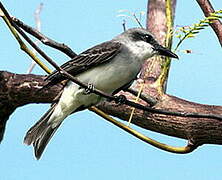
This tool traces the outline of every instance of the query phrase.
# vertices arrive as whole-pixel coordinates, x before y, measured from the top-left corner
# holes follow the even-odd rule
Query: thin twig
[[[126,21],[127,20],[123,19],[123,23],[122,24],[124,33],[126,30]]]
[[[15,29],[11,24],[8,18],[4,15],[2,17],[5,22],[16,39],[17,41],[20,45],[21,50],[25,51],[32,59],[34,59],[37,64],[43,69],[47,72],[51,72],[51,70],[43,63],[42,63],[40,59],[36,56],[35,55],[25,44],[22,40],[19,35]],[[1,1],[0,4],[1,6]]]
[[[141,95],[140,93],[140,98],[144,101],[148,103],[151,107],[157,104],[158,101],[152,97],[148,94],[146,94],[142,93]],[[134,96],[138,96],[137,95],[139,91],[137,89],[131,88],[127,88],[129,89],[123,90],[130,93],[134,95]]]
[[[43,8],[43,3],[40,3],[38,7],[36,9],[34,13],[35,22],[37,31],[41,32],[41,25],[40,14]],[[28,69],[27,73],[30,74],[33,70],[36,64],[36,63],[33,59]],[[38,39],[36,42],[35,40],[35,44],[38,46],[40,42]],[[34,50],[36,49],[33,49],[33,53],[35,54],[38,53]]]
[[[36,26],[36,28],[40,33],[41,29],[41,25],[40,14],[42,11],[43,7],[43,3],[40,3],[38,7],[36,9],[34,13],[34,15]]]
[[[133,13],[133,16],[134,18],[141,28],[143,28],[143,26],[140,21],[137,17],[135,13]]]
[[[189,153],[196,149],[198,146],[195,144],[188,142],[187,146],[183,147],[176,147],[161,143],[150,138],[133,129],[126,125],[112,118],[105,113],[98,109],[94,107],[90,107],[89,109],[97,114],[101,116],[108,121],[122,129],[134,136],[147,143],[158,148],[172,153],[183,154]]]
[[[59,43],[47,37],[41,33],[37,30],[25,24],[20,20],[18,18],[12,17],[13,22],[20,27],[25,31],[30,34],[34,36],[35,38],[39,39],[42,43],[58,50],[64,53],[71,58],[75,57],[77,54],[71,50],[68,46],[62,43]]]
[[[141,83],[141,86],[135,100],[136,104],[139,100],[139,98],[141,94],[145,84],[143,83],[145,82]],[[128,126],[130,126],[135,110],[135,107],[133,107],[128,121]]]

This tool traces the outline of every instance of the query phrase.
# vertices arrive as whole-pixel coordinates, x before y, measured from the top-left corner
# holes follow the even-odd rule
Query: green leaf
[[[213,14],[213,17],[222,18],[222,15],[215,14],[214,16]]]
[[[181,38],[183,36],[180,34],[175,36],[178,38]]]
[[[188,38],[192,38],[196,36],[193,34],[189,34],[185,37]]]
[[[178,31],[175,36],[180,39],[175,49],[177,50],[178,48],[182,43],[185,39],[192,38],[196,36],[196,34],[200,33],[201,30],[205,29],[205,27],[208,27],[211,23],[215,22],[212,20],[220,20],[218,19],[222,18],[222,9],[217,11],[216,10],[213,14],[212,12],[209,17],[205,17],[205,18],[199,21],[199,23],[196,23],[191,26],[185,26],[178,29]]]
[[[208,24],[202,24],[199,26],[204,27],[208,27],[210,25]]]
[[[220,18],[216,17],[208,16],[210,17],[208,17],[205,19],[212,20],[218,20]]]
[[[195,30],[199,30],[206,29],[204,27],[196,27]],[[208,26],[208,25],[207,24],[207,26]]]

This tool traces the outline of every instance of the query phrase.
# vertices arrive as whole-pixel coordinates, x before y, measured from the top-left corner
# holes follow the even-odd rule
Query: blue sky
[[[135,180],[160,179],[164,180],[173,179],[207,180],[212,179],[217,180],[221,179],[222,146],[214,145],[204,145],[189,155],[177,155],[162,151],[144,143],[105,121],[93,113],[86,111],[75,114],[68,118],[53,138],[42,157],[39,161],[35,160],[32,147],[23,146],[23,138],[26,132],[41,116],[47,109],[49,105],[37,104],[32,104],[17,109],[8,122],[4,140],[0,146],[0,158],[1,180],[28,179],[36,180],[43,179],[107,179]],[[28,1],[16,0],[4,0],[3,2],[12,15],[21,19],[29,25],[35,26],[33,12],[40,2],[44,3],[43,11],[41,17],[43,33],[58,41],[66,43],[78,53],[91,46],[110,39],[115,35],[122,32],[122,18],[118,17],[118,11],[124,9],[133,12],[146,11],[146,0],[122,1],[116,0],[108,1],[96,0],[92,1],[86,0],[41,1],[37,0]],[[221,91],[222,87],[221,66],[221,48],[213,31],[209,28],[200,33],[196,38],[184,42],[180,49],[190,49],[194,52],[190,54],[178,53],[180,60],[172,62],[172,64],[168,86],[168,93],[188,100],[201,103],[222,105]],[[9,32],[4,23],[0,20],[0,38],[1,44],[0,48],[1,56],[0,69],[25,74],[30,63],[30,58],[20,50],[16,42]],[[190,25],[204,17],[196,1],[178,1],[175,25]],[[136,128],[147,135],[172,145],[185,145],[185,141]],[[49,48],[44,50],[60,64],[66,61],[67,57]],[[215,9],[222,9],[221,0],[212,0]],[[137,26],[133,21],[127,20],[127,27],[133,27]],[[40,74],[44,73],[40,68],[36,67],[33,73]]]

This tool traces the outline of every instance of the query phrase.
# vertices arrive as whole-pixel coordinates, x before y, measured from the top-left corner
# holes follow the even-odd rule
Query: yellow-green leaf
[[[193,34],[189,34],[185,37],[187,38],[191,38],[196,36]]]
[[[200,30],[204,29],[204,27],[196,27],[195,30]]]
[[[209,20],[218,20],[220,18],[216,17],[214,17],[210,16],[206,18]]]

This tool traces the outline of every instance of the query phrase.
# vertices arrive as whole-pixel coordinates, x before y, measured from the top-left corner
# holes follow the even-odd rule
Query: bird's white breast
[[[118,55],[110,62],[91,69],[85,72],[80,74],[78,77],[78,79],[86,83],[88,83],[93,84],[95,88],[99,89],[107,93],[111,93],[117,89],[128,83],[133,79],[134,79],[139,72],[142,64],[135,58],[137,57],[125,57],[125,55],[123,54],[119,54],[121,55]]]

